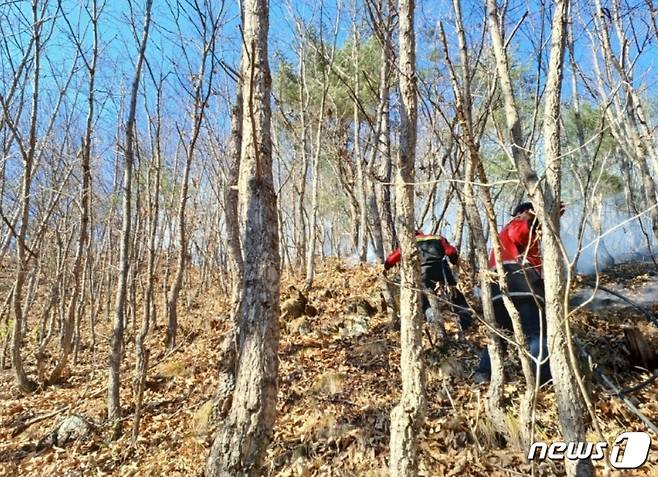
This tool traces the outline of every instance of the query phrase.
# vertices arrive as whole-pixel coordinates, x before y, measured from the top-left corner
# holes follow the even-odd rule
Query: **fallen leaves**
[[[400,398],[399,333],[390,328],[377,291],[377,269],[366,266],[347,267],[332,259],[319,268],[313,288],[305,296],[304,313],[297,319],[281,319],[278,413],[268,460],[268,476],[352,476],[375,477],[387,475],[390,411]],[[122,402],[124,407],[123,436],[113,443],[103,434],[63,447],[36,452],[31,446],[58,422],[56,416],[47,417],[12,437],[16,424],[64,408],[98,422],[104,421],[107,343],[100,340],[95,355],[85,346],[67,387],[51,387],[31,396],[21,397],[12,392],[12,376],[4,370],[0,376],[0,475],[154,475],[200,475],[209,451],[211,401],[218,384],[218,353],[229,315],[229,300],[217,293],[207,293],[179,317],[187,336],[173,354],[167,354],[161,344],[163,326],[154,329],[149,341],[156,365],[148,373],[140,437],[133,448],[130,441],[133,406],[131,385],[135,349],[127,337]],[[427,353],[427,404],[425,425],[419,432],[421,476],[504,476],[531,473],[523,453],[513,447],[497,448],[498,439],[485,415],[485,388],[473,385],[469,377],[477,361],[473,345],[456,343]],[[644,319],[633,311],[612,309],[594,312],[579,311],[573,319],[575,332],[600,365],[623,387],[643,381],[648,374],[629,370],[621,331],[624,325],[642,323]],[[612,438],[623,430],[642,430],[641,424],[599,386],[593,385],[596,411],[606,437]],[[544,441],[560,440],[553,392],[549,389],[538,395],[536,435]],[[657,382],[631,395],[646,415],[658,420]],[[508,396],[515,407],[523,389],[517,365],[508,359]],[[536,476],[561,475],[561,465],[546,462],[536,468]],[[286,275],[281,289],[292,296],[301,280]],[[658,466],[658,453],[653,453],[646,467],[635,475],[650,475]],[[624,271],[619,275],[634,286],[650,278]],[[482,343],[485,335],[481,329],[468,333],[470,342]],[[100,320],[98,334],[107,333],[108,324]]]

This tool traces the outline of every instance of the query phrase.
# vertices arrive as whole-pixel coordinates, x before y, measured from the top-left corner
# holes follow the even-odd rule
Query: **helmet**
[[[534,214],[534,207],[532,203],[530,202],[525,202],[516,206],[511,215],[515,217],[523,213],[528,211],[532,211]]]
[[[534,205],[530,202],[525,202],[518,205],[514,210],[512,214],[515,217],[527,211],[532,211],[534,214]],[[561,217],[565,212],[566,208],[565,204],[561,200],[559,212]]]

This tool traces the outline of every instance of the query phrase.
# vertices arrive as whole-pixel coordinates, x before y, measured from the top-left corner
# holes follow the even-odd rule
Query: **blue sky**
[[[109,153],[111,149],[123,97],[133,70],[136,45],[132,22],[140,35],[143,18],[144,0],[130,2],[126,0],[109,0],[105,4],[100,23],[101,55],[98,70],[98,134],[104,138],[98,146]],[[169,121],[183,125],[189,118],[187,111],[190,101],[183,88],[189,84],[189,73],[197,70],[200,42],[192,22],[177,8],[174,0],[155,0],[153,7],[153,24],[147,50],[149,65],[157,77],[160,73],[168,77],[165,105],[165,116]],[[321,1],[272,0],[270,16],[270,43],[271,67],[276,70],[275,54],[282,54],[294,63],[298,40],[294,30],[296,17],[318,28],[321,14],[325,33],[330,36],[336,17],[340,15],[339,44],[351,36],[352,11],[355,0]],[[46,109],[55,102],[57,91],[71,69],[75,48],[70,39],[67,25],[62,21],[55,2],[51,0],[49,10],[56,22],[54,32],[47,45],[42,77]],[[417,53],[419,66],[445,71],[445,64],[428,62],[428,54],[437,48],[436,25],[443,21],[449,39],[454,38],[452,5],[450,0],[422,0],[417,3],[416,20],[418,35]],[[540,2],[533,0],[518,0],[510,2],[507,23],[508,33],[527,10],[527,16],[512,41],[516,62],[535,74],[537,67],[535,44],[539,41],[542,9]],[[221,26],[216,55],[229,65],[237,69],[240,48],[239,7],[236,1],[228,0],[224,3],[208,0],[216,12],[222,11]],[[12,24],[3,26],[5,36],[13,28],[18,43],[9,48],[13,60],[20,58],[20,44],[25,45],[29,34],[29,2],[21,1],[0,5],[0,14],[7,15]],[[217,130],[227,131],[229,106],[233,96],[233,80],[221,72],[216,78],[216,94],[210,106],[212,120]],[[90,50],[91,38],[88,17],[83,8],[91,0],[64,0],[62,7],[74,29],[80,32],[84,48]],[[655,38],[637,63],[637,81],[647,86],[646,96],[654,99],[657,79]],[[463,1],[462,7],[469,42],[475,45],[479,41],[484,20],[483,1]],[[582,29],[581,3],[574,5],[577,62],[587,74],[591,71],[591,44]],[[86,75],[79,62],[70,97],[82,117],[85,113]],[[146,105],[153,109],[152,84],[145,70]],[[3,63],[0,70],[6,78],[10,74],[5,51],[0,53]],[[570,96],[570,73],[567,69],[564,86],[565,102]],[[550,12],[544,11],[545,40],[548,36]],[[646,35],[648,26],[637,23],[636,35]],[[191,59],[191,66],[186,63],[181,44]],[[140,124],[144,127],[145,114],[140,107]],[[456,62],[457,56],[456,47],[452,45],[451,52]],[[363,7],[360,1],[356,9],[363,15]],[[178,14],[180,29],[176,26],[175,15]]]

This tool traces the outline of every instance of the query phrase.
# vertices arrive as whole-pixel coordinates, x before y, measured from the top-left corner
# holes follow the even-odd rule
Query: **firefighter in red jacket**
[[[459,256],[458,250],[443,237],[439,235],[427,235],[417,230],[416,235],[416,243],[420,252],[421,270],[421,277],[424,287],[435,290],[438,283],[450,286],[452,293],[452,311],[460,317],[460,323],[463,329],[469,328],[472,323],[470,309],[463,294],[456,287],[457,283],[446,260],[448,260],[453,264],[457,264]],[[397,264],[401,258],[401,249],[396,249],[385,259],[384,269],[388,270]],[[422,308],[424,313],[431,307],[427,295],[422,294]]]
[[[539,223],[534,213],[533,203],[525,202],[516,207],[514,211],[512,220],[506,224],[499,234],[499,238],[501,243],[501,252],[503,265],[526,265],[532,268],[541,276],[542,261],[540,253],[539,230]],[[491,250],[489,256],[489,269],[496,269],[496,264],[493,250]]]
[[[544,286],[540,242],[541,230],[531,202],[525,202],[515,208],[512,218],[499,233],[503,268],[510,296],[521,318],[523,331],[526,336],[532,356],[542,361],[547,357],[546,323],[544,309]],[[496,320],[499,327],[512,332],[513,330],[511,319],[503,302],[501,291],[497,283],[492,283],[492,298]],[[475,375],[475,380],[481,382],[490,379],[491,369],[490,356],[485,348]],[[542,384],[550,380],[550,371],[547,359],[540,367],[540,380]],[[493,250],[489,254],[489,268],[496,271],[496,262]],[[564,214],[564,205],[561,204],[560,214]]]

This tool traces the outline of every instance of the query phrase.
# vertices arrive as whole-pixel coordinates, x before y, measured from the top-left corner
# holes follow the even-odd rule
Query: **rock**
[[[306,335],[310,333],[313,328],[311,323],[307,318],[302,316],[292,321],[288,322],[286,327],[289,334],[296,335]]]
[[[213,413],[214,403],[212,398],[201,405],[194,415],[192,426],[196,435],[201,436],[207,436],[213,427],[211,421]]]
[[[94,426],[82,416],[76,414],[72,414],[64,419],[55,429],[50,432],[40,440],[37,447],[42,449],[43,448],[55,446],[59,447],[63,447],[67,444],[74,441],[88,438],[94,429]]]
[[[67,443],[76,440],[85,438],[89,436],[91,432],[91,428],[89,424],[85,419],[78,415],[71,415],[62,422],[57,430],[55,443],[59,446],[63,446]]]
[[[316,378],[310,390],[316,394],[333,395],[339,394],[343,391],[344,383],[346,380],[346,375],[342,373],[330,372],[326,372]]]
[[[337,334],[339,338],[349,338],[361,336],[367,333],[369,330],[368,317],[356,314],[349,314],[347,315],[340,315],[320,324],[320,331],[325,334],[334,336]]]
[[[339,335],[344,338],[348,338],[361,336],[367,333],[369,329],[368,323],[365,317],[358,315],[348,315],[343,318],[342,325],[339,329]]]
[[[357,296],[349,299],[347,307],[348,312],[364,316],[371,317],[377,313],[376,308],[364,297]]]

